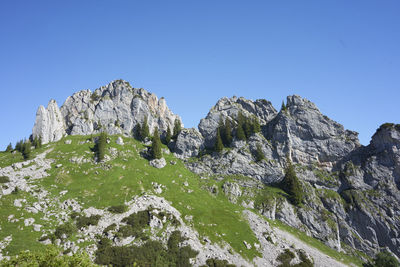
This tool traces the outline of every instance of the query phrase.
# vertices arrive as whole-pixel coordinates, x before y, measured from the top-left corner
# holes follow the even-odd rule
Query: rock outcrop
[[[167,128],[173,129],[175,120],[181,121],[180,117],[172,113],[167,106],[164,98],[158,99],[156,95],[150,93],[143,89],[132,88],[128,82],[121,80],[116,80],[107,85],[95,90],[93,93],[89,90],[79,91],[68,98],[59,110],[56,103],[51,101],[47,110],[43,107],[39,107],[33,132],[33,136],[41,136],[44,143],[55,141],[59,140],[65,133],[71,135],[85,135],[94,134],[104,131],[110,134],[124,134],[128,136],[132,136],[137,125],[142,123],[146,117],[151,133],[157,125],[160,133],[165,134]]]
[[[65,130],[63,118],[61,114],[60,110],[55,100],[50,100],[47,107],[41,106],[37,110],[35,123],[33,129],[33,137],[37,138],[41,137],[43,144],[60,140],[65,134]]]

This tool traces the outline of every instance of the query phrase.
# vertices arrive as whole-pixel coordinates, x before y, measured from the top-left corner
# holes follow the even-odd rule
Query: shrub
[[[373,267],[399,267],[400,265],[398,261],[390,252],[385,251],[377,254],[372,264]]]
[[[76,220],[76,225],[80,230],[83,226],[84,227],[91,225],[97,225],[99,220],[100,220],[101,216],[99,215],[93,215],[89,217],[81,216],[77,217]]]
[[[109,211],[112,213],[116,214],[125,213],[123,212],[127,211],[127,206],[125,205],[115,205],[117,206],[112,206],[108,208],[108,212]]]
[[[10,182],[9,177],[5,176],[0,176],[0,183],[6,183]]]
[[[283,252],[277,257],[277,261],[281,262],[282,263],[279,265],[277,266],[282,267],[287,267],[291,266],[290,262],[295,258],[295,254],[291,251],[289,249],[285,249],[284,252]]]
[[[222,260],[214,258],[211,258],[206,260],[206,265],[201,266],[204,267],[235,267],[237,266],[233,264],[229,264],[227,260]]]
[[[47,246],[44,250],[38,251],[33,252],[27,251],[20,252],[17,256],[12,256],[9,260],[5,260],[1,262],[1,266],[7,267],[16,266],[71,266],[90,267],[97,265],[93,264],[88,255],[84,253],[77,253],[71,256],[63,255],[60,253],[60,249],[55,246]]]
[[[54,235],[59,239],[63,239],[63,235],[65,234],[66,238],[70,237],[77,229],[76,228],[73,224],[69,223],[64,223],[66,224],[59,225],[56,229]]]
[[[136,213],[134,213],[129,216],[124,218],[122,221],[130,225],[136,229],[142,229],[150,224],[150,212],[147,210],[144,211],[140,211]]]

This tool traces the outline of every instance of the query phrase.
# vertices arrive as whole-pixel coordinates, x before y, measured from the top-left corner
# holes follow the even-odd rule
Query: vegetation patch
[[[0,176],[0,183],[6,183],[10,182],[9,177],[5,176]]]
[[[97,225],[99,220],[100,220],[101,216],[99,215],[93,215],[89,217],[84,216],[80,216],[76,218],[76,225],[78,229],[81,229],[82,227],[86,227],[90,225]]]
[[[112,246],[110,240],[106,238],[102,238],[99,243],[95,261],[96,263],[101,265],[124,266],[147,266],[192,266],[190,263],[190,259],[197,256],[198,252],[193,250],[190,246],[182,246],[182,242],[185,240],[179,231],[174,231],[168,240],[167,248],[165,248],[161,242],[149,240],[141,246],[134,246],[122,247]]]
[[[112,213],[116,214],[120,214],[126,212],[128,207],[125,205],[115,205],[117,206],[112,206],[108,208],[108,212],[109,211]]]

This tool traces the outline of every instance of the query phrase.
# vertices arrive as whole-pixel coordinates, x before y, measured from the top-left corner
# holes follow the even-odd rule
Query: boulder
[[[150,165],[156,168],[160,168],[158,169],[165,167],[166,165],[167,164],[165,159],[163,158],[159,159],[154,159],[149,162]]]

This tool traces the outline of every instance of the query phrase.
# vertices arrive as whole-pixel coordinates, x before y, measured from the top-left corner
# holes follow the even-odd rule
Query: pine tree
[[[138,123],[135,128],[135,133],[134,135],[136,139],[140,141],[142,140],[141,137],[141,127],[140,123]]]
[[[6,149],[6,152],[11,152],[13,149],[12,145],[10,142]]]
[[[152,159],[161,159],[162,157],[161,149],[161,145],[160,136],[158,131],[158,127],[155,127],[153,135],[152,142],[151,155]]]
[[[286,105],[285,105],[284,101],[282,101],[281,110],[282,111],[286,111],[287,109]]]
[[[176,139],[181,131],[181,123],[179,119],[175,119],[173,133],[172,139],[176,140]]]
[[[256,153],[255,158],[256,156],[256,161],[258,162],[262,161],[265,157],[260,144],[257,144]]]
[[[36,137],[34,138],[32,143],[36,150],[37,149],[41,147],[41,138]]]
[[[261,131],[261,127],[259,121],[257,117],[254,117],[252,121],[252,130],[253,134],[256,133],[260,132]]]
[[[220,132],[220,130],[218,127],[216,135],[216,139],[215,143],[214,148],[216,152],[221,152],[223,149],[224,148]]]
[[[148,136],[149,138],[150,134],[148,123],[148,119],[147,115],[144,119],[143,123],[141,127],[140,137],[143,142]]]
[[[236,131],[236,138],[240,140],[246,140],[246,137],[245,132],[243,127],[244,125],[244,116],[241,111],[239,111],[237,119],[237,123],[238,123]]]
[[[28,141],[25,141],[22,145],[22,154],[25,160],[30,158],[31,152],[31,143],[28,139]]]
[[[290,161],[289,159],[288,161],[288,165],[285,171],[285,175],[283,180],[282,183],[282,189],[288,193],[290,197],[291,202],[295,205],[299,205],[302,202],[303,196],[301,185],[301,184],[295,172],[295,171],[294,167]]]
[[[222,116],[220,118],[218,127],[222,141],[223,145],[227,144],[226,143],[225,134],[226,131],[225,130],[225,124],[223,119]]]
[[[16,150],[22,153],[23,145],[23,140],[21,140],[17,142],[15,147],[15,151]]]
[[[252,134],[252,125],[249,118],[245,118],[244,120],[243,129],[247,140]]]
[[[99,162],[103,160],[105,156],[105,153],[107,141],[107,135],[105,132],[101,132],[99,136],[98,143],[97,141],[96,148],[97,158]]]
[[[165,139],[166,144],[169,144],[172,138],[171,130],[169,126],[168,124],[168,126]]]
[[[225,139],[224,137],[225,141],[225,144],[228,148],[232,142],[232,129],[230,120],[227,118],[226,117],[225,124],[225,129],[224,133]]]

